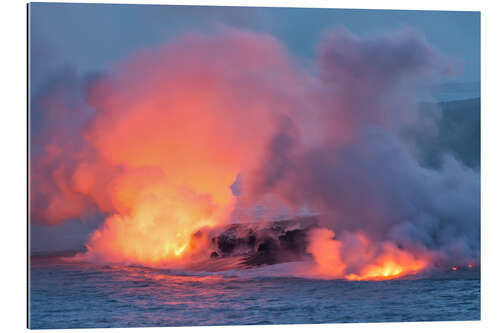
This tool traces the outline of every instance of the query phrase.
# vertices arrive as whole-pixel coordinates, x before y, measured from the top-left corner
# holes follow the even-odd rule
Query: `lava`
[[[360,275],[351,273],[344,277],[348,280],[385,280],[403,277],[404,276],[413,275],[418,273],[429,265],[426,261],[413,258],[411,254],[402,252],[396,254],[392,253],[389,253],[385,256],[377,260],[376,264],[371,264],[364,268]],[[403,253],[404,259],[400,258]]]
[[[334,232],[328,229],[314,229],[310,235],[310,241],[308,249],[315,259],[315,266],[312,274],[324,278],[341,278],[352,281],[369,280],[387,280],[416,274],[427,268],[432,260],[432,255],[428,252],[418,255],[398,248],[390,242],[376,243],[372,241],[362,233],[337,238]]]

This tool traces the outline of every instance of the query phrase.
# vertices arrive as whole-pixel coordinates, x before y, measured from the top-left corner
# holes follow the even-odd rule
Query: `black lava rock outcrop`
[[[243,224],[232,224],[207,231],[200,231],[192,236],[200,237],[200,233],[206,232],[211,242],[212,251],[207,254],[208,260],[218,261],[227,258],[240,257],[242,266],[250,267],[302,260],[309,255],[306,250],[307,248],[307,235],[309,230],[317,225],[318,221],[317,216],[308,216],[306,217],[298,217],[293,219],[270,222],[266,222]]]

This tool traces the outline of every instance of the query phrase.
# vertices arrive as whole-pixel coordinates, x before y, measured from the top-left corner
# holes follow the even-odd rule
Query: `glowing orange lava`
[[[352,273],[345,276],[345,279],[358,281],[363,280],[385,280],[392,279],[408,275],[416,274],[427,266],[426,261],[414,259],[409,253],[404,253],[405,259],[397,259],[389,255],[385,258],[381,258],[378,263],[369,265],[362,270],[361,274],[354,274]]]
[[[182,254],[186,248],[187,244],[186,244],[182,246],[176,250],[175,251],[175,255],[178,256],[182,255]]]
[[[410,252],[400,249],[389,242],[376,243],[371,241],[364,235],[360,233],[348,235],[349,239],[337,239],[334,232],[326,228],[314,229],[310,234],[310,243],[308,250],[313,256],[315,263],[311,275],[326,278],[335,278],[353,281],[368,280],[385,280],[398,278],[417,273],[428,267],[431,255],[422,253],[419,257]]]

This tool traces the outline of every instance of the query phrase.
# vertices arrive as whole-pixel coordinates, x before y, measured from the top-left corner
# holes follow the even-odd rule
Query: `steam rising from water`
[[[308,249],[315,261],[303,274],[352,280],[390,278],[418,272],[434,263],[459,259],[458,265],[477,261],[479,257],[479,174],[448,155],[440,169],[429,169],[420,165],[413,150],[413,142],[401,134],[407,129],[417,125],[418,98],[427,93],[430,85],[452,73],[448,61],[416,32],[405,30],[362,39],[341,28],[327,32],[318,46],[318,60],[312,71],[296,63],[279,42],[269,35],[223,28],[217,35],[189,34],[153,49],[138,50],[126,60],[111,67],[107,73],[84,80],[71,75],[55,79],[51,87],[34,101],[34,111],[43,112],[44,117],[32,140],[31,218],[34,223],[58,224],[96,210],[107,215],[103,225],[89,238],[83,258],[90,261],[159,266],[181,266],[206,257],[210,247],[208,240],[191,236],[201,228],[210,228],[229,222],[236,209],[247,212],[265,200],[269,208],[286,209],[291,216],[305,212],[319,212],[321,227],[310,232]]]

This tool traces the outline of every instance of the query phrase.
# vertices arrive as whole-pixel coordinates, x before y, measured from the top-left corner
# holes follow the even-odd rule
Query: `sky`
[[[54,70],[62,65],[73,66],[79,73],[103,71],[111,64],[125,57],[137,48],[148,48],[168,41],[183,32],[196,31],[206,32],[222,26],[227,26],[268,33],[281,40],[298,59],[306,63],[313,61],[316,51],[315,46],[325,31],[337,26],[343,26],[361,37],[384,32],[395,28],[410,27],[422,33],[428,41],[458,64],[459,72],[455,79],[459,82],[480,82],[480,12],[361,10],[301,8],[215,7],[152,5],[72,4],[32,3],[30,13],[32,79],[35,86]]]

